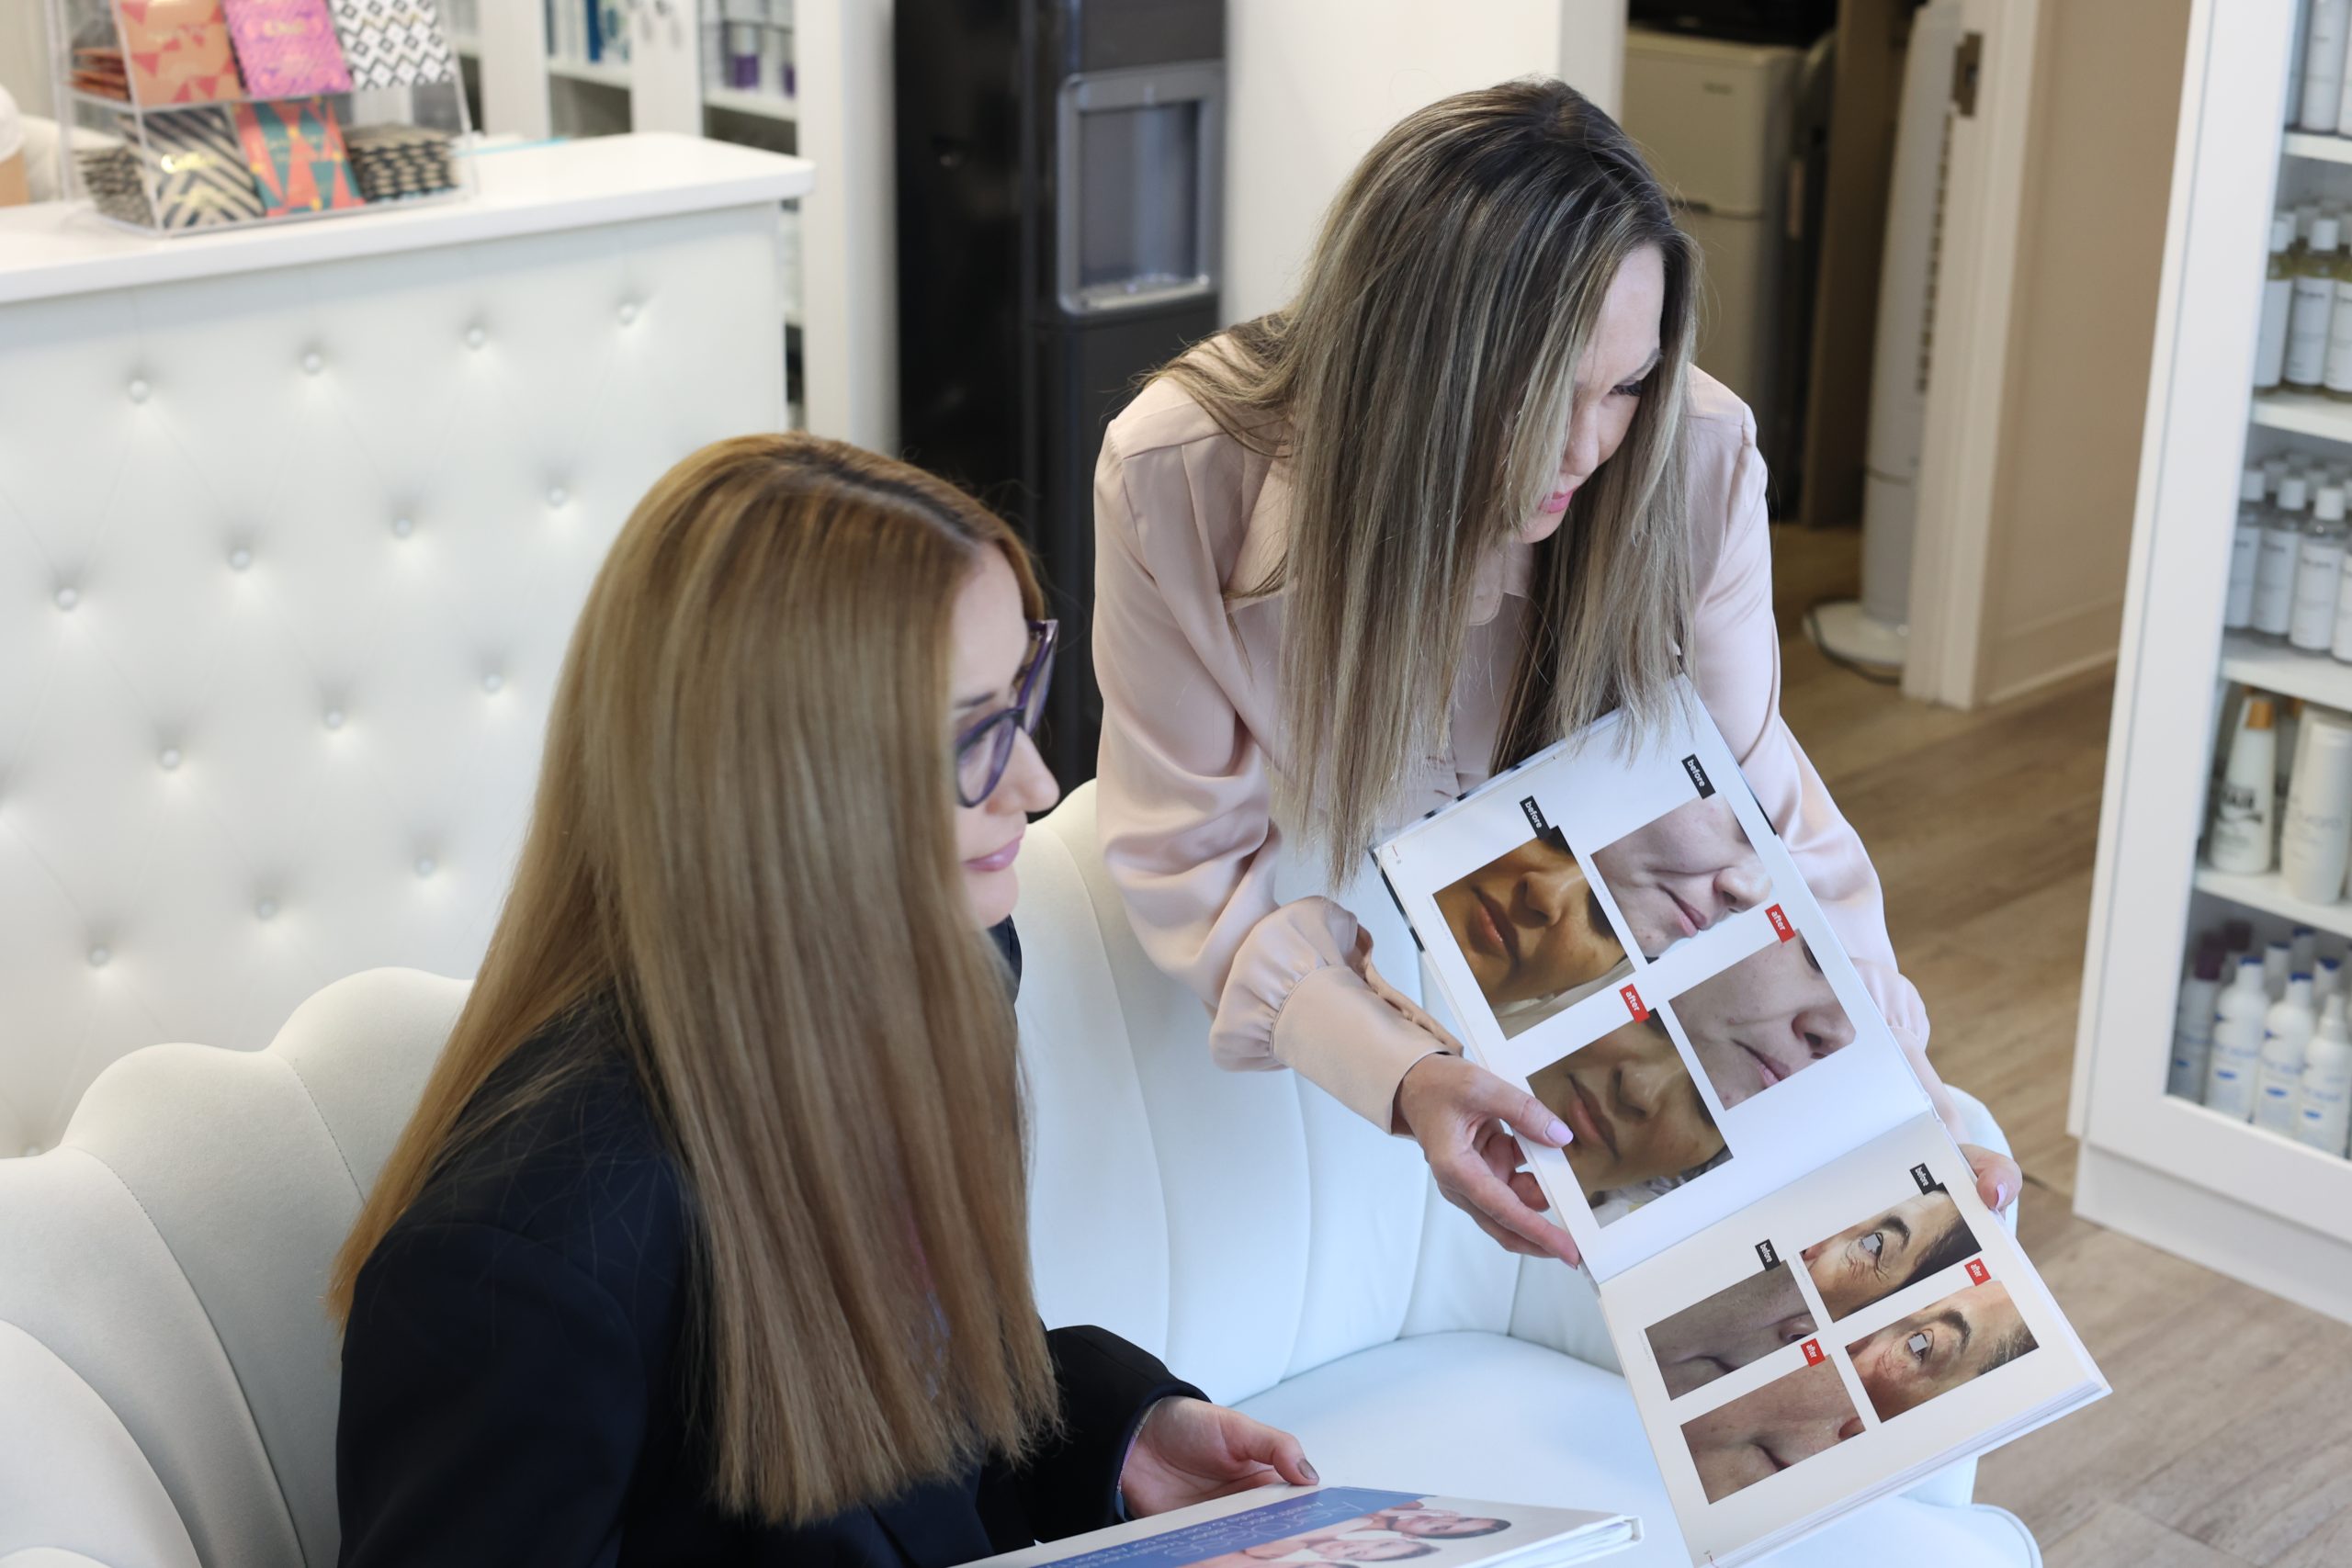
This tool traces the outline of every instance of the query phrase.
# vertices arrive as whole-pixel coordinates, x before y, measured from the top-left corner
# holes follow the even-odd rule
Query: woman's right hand
[[[1441,1193],[1507,1250],[1530,1257],[1555,1257],[1574,1266],[1581,1260],[1570,1234],[1541,1213],[1549,1205],[1533,1176],[1521,1168],[1521,1154],[1512,1134],[1555,1148],[1569,1142],[1569,1129],[1535,1097],[1456,1055],[1434,1051],[1408,1069],[1396,1096],[1393,1131],[1409,1134],[1420,1145]]]

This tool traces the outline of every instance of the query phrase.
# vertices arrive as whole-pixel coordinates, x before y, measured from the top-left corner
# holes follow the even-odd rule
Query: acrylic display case
[[[435,0],[48,0],[57,54],[57,97],[73,130],[61,141],[60,188],[89,201],[105,220],[163,238],[339,215],[388,204],[463,200],[472,189],[464,147],[470,128],[455,51]]]

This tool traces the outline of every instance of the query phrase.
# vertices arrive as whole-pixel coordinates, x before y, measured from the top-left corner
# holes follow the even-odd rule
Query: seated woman
[[[1727,1159],[1726,1142],[1657,1011],[1645,1020],[1628,1023],[1529,1076],[1530,1092],[1567,1123],[1574,1135],[1564,1153],[1598,1220],[1604,1224]]]
[[[916,470],[829,441],[758,435],[706,447],[659,480],[618,536],[584,607],[552,706],[536,813],[498,930],[424,1097],[338,1257],[329,1300],[345,1325],[336,1461],[344,1564],[668,1565],[799,1562],[938,1568],[1272,1481],[1314,1482],[1294,1438],[1202,1399],[1148,1355],[1093,1327],[1044,1331],[1032,1306],[1014,1018],[1013,862],[1026,818],[1057,793],[1029,739],[1048,678],[1055,635],[1020,544],[978,503]]]

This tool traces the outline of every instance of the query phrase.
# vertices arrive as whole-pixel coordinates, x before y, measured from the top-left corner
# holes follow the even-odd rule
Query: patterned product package
[[[141,106],[220,101],[245,95],[232,50],[220,0],[117,0],[121,22],[121,63],[127,66],[130,91]]]
[[[353,186],[342,132],[331,107],[321,98],[237,105],[235,116],[245,164],[259,189],[268,217],[365,205]]]
[[[350,128],[345,136],[349,163],[362,196],[371,203],[449,190],[458,184],[450,137],[444,132],[409,125],[376,125]]]
[[[145,117],[147,170],[143,174],[137,124],[127,118],[120,122],[122,144],[82,152],[79,158],[84,185],[101,213],[144,227],[187,230],[252,221],[264,216],[262,197],[248,170],[230,111],[215,107],[156,113]]]
[[[350,91],[354,85],[324,0],[221,0],[249,93],[256,98],[285,98]]]
[[[334,17],[352,81],[358,89],[445,83],[457,75],[457,63],[433,0],[334,0]]]

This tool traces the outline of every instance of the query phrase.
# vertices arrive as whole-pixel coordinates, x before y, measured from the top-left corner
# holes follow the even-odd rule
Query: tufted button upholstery
[[[0,306],[0,1155],[54,1141],[81,1090],[118,1055],[160,1038],[257,1048],[298,1001],[336,976],[387,963],[469,974],[479,961],[526,813],[548,702],[578,604],[618,525],[654,477],[695,446],[784,422],[773,206],[761,204]],[[280,907],[272,921],[253,919],[262,887]],[[617,301],[639,307],[633,328],[615,324]],[[554,484],[567,491],[553,516],[537,505]],[[87,963],[101,931],[112,962]]]

